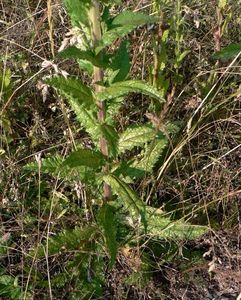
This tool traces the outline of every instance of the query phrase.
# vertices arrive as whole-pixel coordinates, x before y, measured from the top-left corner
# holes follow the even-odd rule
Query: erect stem
[[[95,48],[99,45],[102,36],[100,18],[101,18],[100,13],[100,6],[99,1],[95,0],[93,0],[92,3],[92,7],[90,8],[89,15],[89,19],[91,23],[91,32],[94,49]],[[104,73],[102,69],[97,67],[94,67],[94,73],[93,77],[95,92],[99,92],[103,90],[102,86],[97,83],[99,82],[103,82],[104,77]],[[106,109],[106,105],[105,101],[99,101],[95,104],[97,104],[98,110],[97,117],[98,115],[98,120],[101,124],[105,122]],[[103,155],[107,157],[108,157],[109,153],[108,152],[108,145],[106,139],[102,135],[99,142],[100,144],[100,149]],[[104,186],[103,195],[105,200],[110,200],[112,196],[111,189],[111,187],[105,183],[104,182]],[[108,167],[107,165],[102,168],[104,172],[108,171]]]

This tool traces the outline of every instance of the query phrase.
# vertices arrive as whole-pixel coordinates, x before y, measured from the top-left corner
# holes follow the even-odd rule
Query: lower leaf
[[[116,222],[115,218],[114,209],[111,205],[107,204],[105,204],[100,210],[98,216],[98,220],[100,224],[103,228],[104,235],[109,254],[110,254],[110,267],[112,267],[115,261],[117,254],[118,247],[116,239]]]

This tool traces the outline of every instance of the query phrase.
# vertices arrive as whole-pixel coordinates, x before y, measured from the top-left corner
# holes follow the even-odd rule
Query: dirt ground
[[[176,262],[170,264],[166,263],[157,270],[152,278],[144,288],[138,289],[125,285],[125,277],[133,271],[134,267],[130,262],[130,258],[122,257],[121,266],[115,268],[109,275],[109,285],[106,292],[106,299],[133,299],[187,300],[237,300],[241,290],[241,253],[240,232],[238,228],[236,231],[223,231],[210,234],[197,241],[189,242],[183,246],[190,252],[201,251],[203,257],[203,261],[192,265],[188,268],[188,260],[184,256]]]

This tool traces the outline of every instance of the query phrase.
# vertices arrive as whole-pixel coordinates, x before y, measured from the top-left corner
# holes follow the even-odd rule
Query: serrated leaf
[[[208,229],[207,227],[203,226],[189,224],[187,223],[170,221],[170,220],[162,218],[158,217],[160,218],[155,218],[152,223],[151,221],[150,223],[148,219],[149,232],[151,235],[155,235],[164,238],[178,239],[185,240],[191,240],[197,238],[206,233],[207,233]]]
[[[161,155],[163,151],[168,144],[168,140],[164,135],[161,139],[157,139],[152,141],[149,145],[147,145],[145,153],[143,158],[139,161],[132,164],[133,167],[137,169],[140,169],[146,172],[151,172],[156,163]]]
[[[110,263],[110,267],[112,267],[115,261],[117,254],[118,247],[116,239],[117,226],[114,213],[114,209],[111,205],[107,204],[103,205],[100,210],[98,215],[98,219],[100,224],[103,228],[104,234],[105,239],[109,254],[111,259]]]
[[[74,111],[76,115],[78,120],[85,128],[95,142],[97,142],[99,138],[101,133],[99,129],[99,126],[96,115],[97,114],[96,110],[97,110],[93,97],[91,89],[86,86],[79,80],[75,78],[70,78],[66,79],[62,77],[55,77],[46,80],[47,83],[54,87],[62,93],[67,99],[71,107]]]
[[[95,152],[91,150],[87,149],[81,149],[71,153],[64,161],[62,165],[65,166],[69,166],[67,167],[73,168],[81,166],[85,166],[93,169],[97,169],[101,167],[102,166],[104,162],[104,158],[102,154],[98,152]]]
[[[78,179],[89,184],[93,185],[96,183],[95,180],[95,174],[93,170],[92,169],[85,166],[80,166],[73,169],[74,168],[69,168],[65,166],[63,166],[64,157],[63,157],[59,155],[57,155],[50,157],[46,158],[42,158],[41,161],[40,169],[41,173],[60,177],[60,178],[74,181]],[[39,167],[37,161],[26,164],[23,168],[26,171],[34,172],[38,172],[39,171]]]
[[[104,91],[97,93],[96,96],[97,100],[102,101],[115,98],[118,97],[124,96],[130,93],[141,93],[157,100],[162,103],[166,101],[165,100],[161,95],[159,91],[151,85],[145,82],[138,80],[129,80],[125,81],[119,82],[113,84],[109,87],[105,88]]]
[[[50,237],[48,243],[48,253],[49,255],[53,255],[58,253],[62,251],[74,251],[78,250],[79,252],[82,248],[84,250],[89,245],[92,240],[96,238],[98,232],[96,227],[92,226],[87,226],[89,227],[81,228],[77,227],[77,228],[70,230],[65,230],[57,235],[53,237]],[[44,257],[45,253],[41,246],[37,250],[37,258],[38,257]],[[34,256],[36,250],[32,250]]]
[[[172,134],[177,134],[180,130],[181,127],[180,127],[182,123],[181,121],[179,121],[171,123],[169,122],[164,125],[165,127],[165,133],[166,131],[169,135]]]
[[[74,46],[71,46],[67,48],[59,53],[59,56],[63,58],[71,58],[85,60],[89,62],[93,65],[97,67],[103,68],[107,68],[108,66],[109,60],[108,62],[108,57],[106,57],[105,62],[102,58],[101,61],[98,56],[95,55],[95,53],[89,50],[82,50]]]
[[[43,173],[50,174],[57,174],[61,165],[63,161],[63,157],[59,155],[49,157],[41,159],[40,167],[40,171]],[[36,161],[26,164],[23,168],[24,170],[32,172],[38,172],[39,170],[39,165]]]
[[[155,129],[148,125],[134,125],[136,126],[131,126],[126,129],[121,135],[120,133],[119,144],[119,155],[127,150],[130,150],[137,146],[141,146],[145,143],[151,140],[155,137],[156,133]]]
[[[104,137],[106,138],[108,146],[109,153],[113,156],[116,157],[118,152],[118,141],[119,137],[117,133],[114,128],[114,127],[111,126],[106,124],[101,124],[100,127],[100,129]]]
[[[94,102],[92,93],[91,89],[82,83],[79,79],[71,77],[67,78],[65,78],[61,76],[56,76],[49,79],[46,79],[45,82],[49,85],[55,88],[65,95],[68,98],[78,100],[80,106],[82,104],[87,106],[88,107],[95,103]]]
[[[94,142],[98,143],[101,133],[99,128],[99,124],[96,117],[96,110],[95,112],[96,107],[91,107],[91,109],[90,109],[84,105],[79,104],[79,103],[78,99],[76,99],[69,97],[68,100],[77,117],[77,120],[83,125],[86,130],[90,135]]]
[[[115,123],[115,117],[118,113],[120,109],[122,104],[123,104],[124,100],[121,96],[120,98],[116,98],[109,100],[106,104],[107,111],[106,112],[106,123],[110,125],[114,125]]]
[[[231,44],[224,48],[220,51],[216,53],[212,56],[215,60],[216,59],[226,60],[234,58],[239,54],[240,57],[241,47],[241,42],[236,44]]]
[[[138,196],[130,187],[130,186],[120,179],[115,176],[111,174],[112,175],[106,175],[102,178],[107,184],[111,186],[113,193],[117,195],[123,202],[124,205],[127,210],[129,210],[132,215],[136,217],[140,216],[145,229],[146,229],[147,225],[145,215],[145,205],[141,199]]]
[[[194,225],[187,223],[183,221],[173,221],[169,219],[165,213],[154,208],[149,206],[145,208],[147,212],[148,233],[152,236],[156,236],[160,238],[182,239],[194,239],[208,232],[208,227],[204,226]]]

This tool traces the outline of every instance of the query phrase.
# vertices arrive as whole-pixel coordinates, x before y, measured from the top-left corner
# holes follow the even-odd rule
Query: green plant
[[[13,86],[11,70],[7,68],[5,64],[0,63],[0,68],[2,68],[2,71],[0,71],[0,101],[3,107],[4,107],[6,103],[7,103],[9,98],[12,93]],[[0,121],[0,125],[2,129],[2,133],[0,138],[1,144],[1,145],[12,142],[12,133],[11,122],[9,116],[5,114],[6,115],[1,115]]]
[[[80,143],[74,142],[74,149],[67,158],[59,156],[43,159],[41,163],[43,172],[59,176],[67,180],[80,180],[86,185],[87,195],[85,207],[90,213],[85,225],[77,228],[62,232],[56,237],[48,239],[48,254],[58,253],[64,250],[72,251],[77,250],[83,255],[81,259],[77,254],[69,266],[88,264],[87,269],[93,269],[94,262],[97,258],[93,253],[97,251],[101,256],[105,256],[100,246],[106,249],[110,259],[110,268],[114,264],[118,251],[119,244],[124,244],[130,241],[129,232],[153,236],[178,239],[195,237],[206,232],[206,227],[194,226],[181,221],[174,222],[163,212],[156,212],[156,208],[148,207],[131,186],[135,181],[151,173],[162,153],[169,143],[169,136],[175,127],[173,123],[168,125],[164,128],[150,122],[142,124],[129,125],[123,132],[118,132],[115,118],[119,111],[126,95],[130,93],[140,93],[151,99],[156,106],[162,105],[165,101],[158,88],[140,80],[132,80],[128,79],[130,67],[127,35],[137,27],[150,23],[158,22],[159,18],[129,11],[122,12],[114,16],[110,14],[110,1],[80,1],[64,0],[65,4],[70,16],[73,26],[78,26],[81,41],[78,45],[69,47],[58,54],[61,58],[77,60],[81,69],[87,73],[92,84],[86,85],[78,78],[73,76],[65,77],[57,75],[45,80],[48,85],[56,89],[62,97],[67,99],[78,120],[88,134],[93,146],[89,150]],[[119,228],[127,228],[128,235],[122,240],[117,234]],[[31,163],[24,168],[30,170],[38,170],[38,165]],[[116,40],[120,41],[118,48],[113,50],[113,44]],[[130,216],[123,219],[119,217],[124,212]],[[38,256],[44,256],[44,252],[37,250]],[[138,157],[130,154],[139,152]]]
[[[160,15],[160,21],[154,32],[152,41],[154,58],[153,59],[154,63],[150,68],[150,80],[155,87],[159,90],[163,97],[166,97],[168,91],[170,90],[175,91],[177,85],[183,82],[183,78],[181,70],[184,61],[191,50],[185,49],[184,42],[184,31],[185,19],[183,15],[182,1],[179,0],[174,3],[168,0],[161,0],[157,1],[153,1],[153,13]]]
[[[14,278],[12,276],[6,275],[0,275],[0,296],[7,297],[7,299],[22,299],[23,295],[21,291],[21,289],[18,284],[18,277]]]
[[[92,175],[91,179],[95,178],[96,186],[103,185],[104,191],[101,197],[107,201],[114,200],[111,191],[118,196],[128,210],[136,216],[140,216],[145,227],[146,210],[145,206],[127,182],[127,177],[134,179],[151,171],[168,142],[167,134],[174,128],[171,124],[164,131],[150,123],[131,126],[121,133],[116,132],[115,117],[125,96],[130,93],[141,93],[153,99],[159,103],[164,103],[164,99],[156,88],[142,81],[128,79],[129,68],[128,49],[126,39],[121,43],[118,49],[110,53],[107,48],[118,38],[123,38],[138,26],[153,22],[158,22],[159,18],[147,16],[141,13],[134,13],[129,11],[123,12],[114,17],[110,15],[108,1],[102,1],[103,8],[101,16],[100,3],[96,1],[75,2],[65,1],[74,25],[78,24],[83,33],[83,44],[76,46],[71,46],[59,54],[63,58],[73,58],[87,62],[91,66],[92,74],[93,88],[82,83],[79,79],[72,77],[67,78],[56,76],[45,81],[67,98],[78,119],[89,134],[95,146],[91,149],[79,149],[73,152],[63,162],[59,169],[68,168],[74,170],[80,167],[84,167],[83,172],[90,171]],[[142,149],[141,159],[132,159],[128,161],[123,158],[127,151],[131,151],[135,148]]]
[[[22,292],[20,287],[18,283],[19,279],[18,277],[13,278],[15,277],[6,274],[6,272],[5,268],[1,267],[0,270],[0,296],[7,297],[7,299],[22,299]],[[7,234],[6,234],[1,237],[0,242],[0,253],[1,259],[7,256],[8,248],[10,244],[11,240],[11,237]]]

